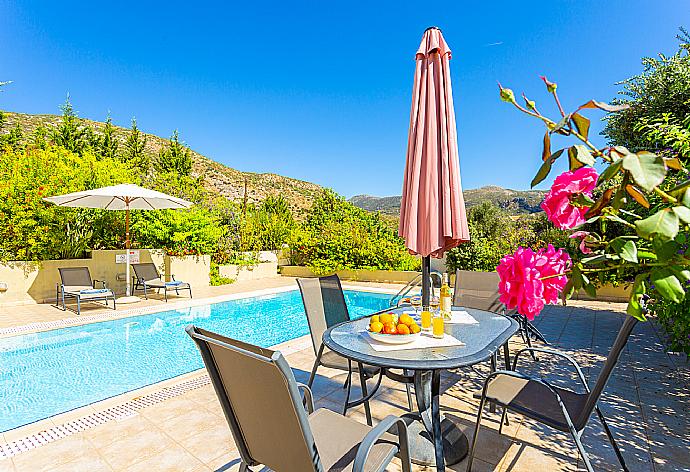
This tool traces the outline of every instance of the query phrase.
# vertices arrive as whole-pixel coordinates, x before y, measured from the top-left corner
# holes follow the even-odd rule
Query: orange
[[[416,334],[420,332],[421,330],[421,328],[416,323],[412,323],[409,327],[409,329],[412,334]]]
[[[402,324],[402,323],[397,326],[397,334],[402,335],[408,335],[410,334],[410,330],[408,326],[406,324]]]
[[[410,315],[406,314],[402,314],[399,319],[399,323],[401,323],[408,326],[409,327],[414,321],[412,317]]]
[[[383,324],[377,321],[371,323],[369,328],[371,332],[378,333],[379,333],[383,330],[384,326]]]
[[[393,322],[393,318],[392,314],[388,313],[384,313],[386,314],[381,314],[379,317],[380,322],[384,324],[391,323]]]
[[[370,320],[371,325],[372,324],[378,322],[380,322],[380,318],[379,315],[373,315]]]
[[[383,332],[386,334],[397,334],[397,329],[394,323],[390,322],[384,324],[383,328]]]

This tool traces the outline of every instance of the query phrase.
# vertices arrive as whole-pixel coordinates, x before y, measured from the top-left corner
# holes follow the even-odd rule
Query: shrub
[[[417,270],[420,265],[419,259],[409,254],[401,238],[376,214],[372,214],[354,206],[332,191],[326,190],[315,201],[302,228],[297,229],[292,232],[289,243],[291,260],[295,264],[308,266],[318,273],[326,273],[342,269]]]

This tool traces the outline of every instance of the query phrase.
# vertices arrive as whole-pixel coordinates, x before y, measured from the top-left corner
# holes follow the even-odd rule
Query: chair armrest
[[[403,468],[403,472],[409,470],[409,451],[407,427],[406,423],[399,417],[393,415],[389,415],[376,425],[364,438],[357,449],[357,451],[353,465],[353,472],[363,472],[365,469],[365,465],[371,450],[378,440],[380,440],[384,434],[396,427],[395,433],[398,439],[398,447]]]
[[[575,359],[569,355],[557,350],[547,348],[533,347],[528,347],[520,350],[515,354],[513,362],[513,371],[516,371],[517,363],[519,356],[524,352],[538,352],[556,356],[566,360],[574,367],[587,393],[590,392],[586,379],[579,365]]]
[[[96,287],[96,283],[100,283],[102,286],[102,288],[108,288],[106,282],[103,280],[94,279],[92,285],[95,289]]]
[[[308,386],[304,384],[298,383],[297,386],[301,392],[303,396],[303,404],[309,414],[313,413],[314,409],[313,394],[311,390]]]
[[[174,274],[171,274],[171,281],[176,281],[175,276]]]

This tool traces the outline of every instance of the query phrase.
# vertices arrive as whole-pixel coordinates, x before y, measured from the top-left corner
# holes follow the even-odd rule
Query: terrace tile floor
[[[97,426],[37,448],[0,461],[0,472],[41,471],[233,471],[239,468],[239,457],[211,385],[205,385],[138,411],[135,416]],[[685,359],[665,353],[655,323],[638,323],[599,404],[609,421],[631,471],[690,471],[690,368]],[[509,414],[510,426],[504,426],[502,435],[497,434],[499,414],[487,413],[481,433],[474,471],[573,471],[584,469],[572,441],[568,436],[513,414]],[[554,346],[571,354],[581,363],[588,378],[593,383],[624,316],[622,304],[574,301],[569,307],[548,307],[535,323]],[[473,398],[488,370],[488,365],[479,365],[474,368],[450,372],[443,376],[441,406],[445,415],[457,417],[471,438],[478,401]],[[183,380],[205,375],[203,370],[87,407],[85,411],[62,415],[4,434],[0,439],[12,441],[31,432],[138,397]],[[596,470],[620,470],[614,454],[597,419],[593,418],[582,437]],[[321,368],[314,387],[317,406],[338,410],[344,398],[343,372]],[[406,398],[403,386],[387,380],[372,403],[372,413],[376,419],[405,413]],[[309,340],[301,338],[280,346],[300,382],[306,382],[314,357]],[[568,369],[557,369],[555,361],[542,357],[536,363],[524,357],[521,370],[542,373],[555,382],[577,388],[574,376]],[[350,410],[349,416],[364,422],[363,408]],[[523,346],[516,337],[510,344],[513,352]],[[449,469],[464,472],[465,460]],[[395,463],[389,470],[400,470]],[[415,466],[414,470],[428,470]]]

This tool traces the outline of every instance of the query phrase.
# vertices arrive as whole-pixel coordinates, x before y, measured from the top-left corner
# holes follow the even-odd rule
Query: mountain
[[[542,211],[540,207],[546,192],[538,190],[530,190],[524,191],[507,189],[497,186],[486,186],[477,189],[465,190],[463,193],[466,205],[469,208],[480,204],[485,201],[489,201],[510,213],[515,215],[536,213]],[[355,205],[369,211],[378,211],[385,215],[398,215],[401,200],[401,196],[378,197],[367,195],[355,195],[348,200]]]
[[[301,213],[308,209],[316,196],[322,191],[322,187],[316,184],[271,173],[256,173],[240,171],[226,166],[190,149],[193,160],[193,176],[203,176],[203,185],[210,191],[237,202],[243,201],[245,182],[247,187],[247,202],[252,203],[260,202],[268,196],[280,194],[285,197],[296,212]],[[40,125],[50,131],[61,123],[61,116],[4,112],[5,122],[0,134],[7,133],[18,124],[24,136],[31,135]],[[168,146],[169,140],[152,134],[143,133],[147,138],[145,152],[152,156],[157,156],[160,149]],[[130,129],[114,126],[116,139],[123,145]],[[80,118],[81,123],[92,127],[96,132],[100,132],[106,124]]]

